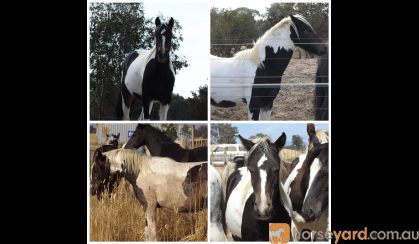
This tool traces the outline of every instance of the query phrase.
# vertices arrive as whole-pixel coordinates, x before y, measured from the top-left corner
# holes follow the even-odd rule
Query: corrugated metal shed
[[[111,134],[115,134],[120,133],[120,141],[119,139],[120,144],[122,144],[126,143],[129,139],[130,133],[134,132],[137,125],[137,123],[126,123],[122,124],[97,124],[95,125],[96,129],[96,133],[97,141],[98,144],[102,144],[105,143],[106,139],[106,133]],[[192,139],[191,135],[187,135],[183,133],[182,133],[181,129],[184,124],[177,124],[178,128],[177,130],[178,132],[178,140],[184,140],[188,142],[188,145],[190,148]],[[162,128],[161,124],[151,124],[154,126],[160,129]]]

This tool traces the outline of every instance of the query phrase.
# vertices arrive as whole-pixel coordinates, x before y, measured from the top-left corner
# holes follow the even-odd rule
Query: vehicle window
[[[236,147],[234,146],[229,146],[228,149],[228,151],[237,151]]]
[[[246,151],[245,147],[243,145],[239,145],[239,151]]]
[[[218,147],[213,151],[216,152],[223,152],[224,150],[224,148],[222,147]]]

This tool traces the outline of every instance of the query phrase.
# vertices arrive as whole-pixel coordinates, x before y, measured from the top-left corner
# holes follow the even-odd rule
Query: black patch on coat
[[[207,163],[202,163],[204,164],[194,166],[188,171],[185,179],[182,185],[183,185],[184,194],[189,197],[193,196],[196,192],[202,183],[207,181]]]
[[[231,101],[222,100],[222,101],[218,103],[212,98],[211,99],[211,105],[217,106],[220,107],[229,108],[227,107],[232,107],[236,106],[236,103]]]
[[[256,75],[254,80],[254,84],[281,84],[282,76],[285,70],[289,63],[291,56],[292,58],[293,51],[278,47],[278,49],[275,53],[273,48],[269,46],[266,46],[265,49],[266,54],[263,63],[264,67],[260,66],[256,71]],[[276,97],[281,87],[253,87],[251,92],[251,96],[249,104],[249,109],[252,114],[252,120],[259,120],[259,113],[260,109],[272,110],[273,105],[273,101]]]
[[[280,185],[276,184],[274,189],[278,189],[273,193],[272,198],[273,208],[272,212],[271,219],[267,220],[260,220],[256,219],[254,208],[255,196],[253,192],[246,202],[243,213],[242,220],[241,230],[242,236],[241,241],[269,241],[269,223],[288,223],[290,226],[291,220],[288,213],[285,208],[280,201],[279,186]]]
[[[144,73],[142,85],[142,103],[144,111],[144,119],[149,119],[149,113],[148,109],[149,105],[152,100],[159,101],[162,105],[166,105],[170,104],[174,85],[175,79],[174,75],[169,66],[170,60],[165,63],[161,63],[157,62],[155,58],[152,58],[147,64],[145,68]]]
[[[232,192],[240,181],[242,177],[239,170],[236,170],[230,175],[227,181],[226,191],[225,208],[224,208],[225,210],[230,196]]]

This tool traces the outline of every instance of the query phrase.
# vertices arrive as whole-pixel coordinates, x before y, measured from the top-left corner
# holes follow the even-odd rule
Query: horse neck
[[[146,145],[149,151],[152,156],[161,156],[162,146],[162,142],[156,137],[152,135],[150,136],[146,136],[144,142],[146,143],[143,145]]]
[[[269,66],[276,67],[271,71],[275,71],[279,74],[276,75],[282,75],[292,56],[295,47],[290,37],[291,32],[289,25],[285,25],[280,27],[273,32],[269,31],[264,34],[256,43],[254,49],[257,49],[258,54],[261,61],[263,61],[262,66]],[[278,69],[278,67],[283,67],[283,69]]]

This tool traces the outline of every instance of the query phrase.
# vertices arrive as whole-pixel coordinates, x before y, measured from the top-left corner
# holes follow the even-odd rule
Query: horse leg
[[[261,107],[259,118],[259,120],[270,120],[270,116],[271,116],[272,109],[262,108]]]
[[[146,212],[146,216],[145,231],[146,241],[157,241],[156,226],[156,209],[157,205],[156,202],[152,202],[148,201],[148,204]]]
[[[132,105],[133,99],[133,98],[129,93],[127,94],[122,93],[122,102],[123,120],[130,120],[129,113],[130,115],[130,106]]]
[[[163,105],[161,102],[160,105],[159,116],[160,120],[165,120],[163,121],[167,120],[167,115],[169,107],[169,104]]]
[[[153,101],[149,100],[151,99],[146,98],[145,99],[143,95],[142,103],[144,115],[144,120],[150,120],[150,116],[153,104]]]

